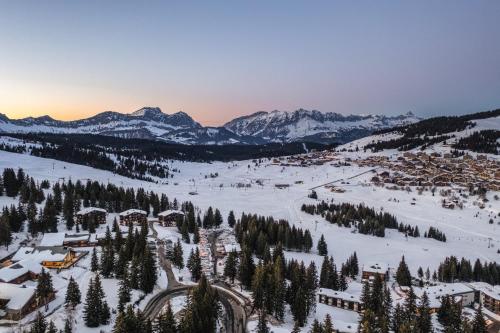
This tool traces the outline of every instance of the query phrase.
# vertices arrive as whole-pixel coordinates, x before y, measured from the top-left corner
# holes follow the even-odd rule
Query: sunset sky
[[[293,110],[301,108],[348,113],[381,113],[393,115],[413,111],[420,116],[467,113],[500,107],[500,1],[261,1],[49,1],[3,1],[0,6],[0,112],[14,118],[49,114],[54,118],[67,120],[87,117],[106,110],[131,112],[144,106],[157,106],[167,113],[183,110],[203,124],[218,125],[234,117],[262,110]]]

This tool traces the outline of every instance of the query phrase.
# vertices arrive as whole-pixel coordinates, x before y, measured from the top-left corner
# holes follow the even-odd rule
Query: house
[[[94,221],[98,224],[105,224],[106,222],[106,216],[107,212],[105,209],[94,207],[86,207],[76,213],[76,223],[79,224],[84,224],[88,223],[89,220],[94,219]]]
[[[25,260],[18,262],[14,263],[9,266],[0,269],[0,282],[15,284],[21,284],[27,281],[32,280],[36,280],[41,272],[42,267],[39,263],[29,260]]]
[[[52,247],[63,246],[64,241],[65,237],[65,233],[64,232],[60,232],[58,233],[45,233],[40,243],[40,246],[45,247]]]
[[[129,209],[119,214],[120,223],[121,225],[140,224],[147,223],[147,212],[142,210],[136,209]]]
[[[447,284],[440,284],[433,286],[429,286],[421,288],[415,287],[414,291],[417,297],[421,298],[424,292],[426,292],[429,298],[429,305],[431,312],[435,312],[439,309],[441,305],[441,301],[443,297],[451,297],[455,302],[459,302],[463,306],[469,306],[473,305],[475,297],[475,290],[463,283],[449,283]]]
[[[495,314],[495,315],[500,316],[500,286],[498,285],[493,286],[487,283],[483,282],[475,282],[470,284],[473,289],[478,293],[477,298],[484,309]]]
[[[176,221],[183,218],[185,213],[179,210],[167,210],[158,214],[158,220],[160,224],[161,225],[165,227],[171,227],[176,225]]]
[[[360,296],[360,294],[353,294],[345,292],[332,290],[327,288],[320,288],[318,292],[318,302],[324,304],[336,307],[357,312],[362,312],[362,306]]]
[[[38,259],[45,268],[54,269],[65,269],[70,267],[74,265],[82,256],[78,256],[77,254],[73,249],[65,247],[37,247],[34,253]]]
[[[46,268],[53,269],[65,269],[72,266],[80,259],[89,252],[76,252],[71,248],[60,246],[40,246],[35,248],[25,247],[19,249],[17,253],[13,256],[12,261],[14,263],[30,262],[39,264]]]
[[[384,264],[375,263],[363,266],[362,273],[362,279],[365,280],[369,280],[374,278],[378,273],[382,279],[383,280],[387,280],[389,277],[389,267]]]
[[[41,306],[37,300],[36,295],[36,288],[32,287],[16,285],[17,284],[0,283],[0,318],[2,319],[18,321]],[[47,301],[50,301],[54,299],[56,295],[52,294]]]
[[[81,233],[79,234],[65,234],[65,237],[62,245],[68,247],[86,247],[93,246],[97,245],[97,242],[92,242],[91,239],[91,234],[85,233]]]

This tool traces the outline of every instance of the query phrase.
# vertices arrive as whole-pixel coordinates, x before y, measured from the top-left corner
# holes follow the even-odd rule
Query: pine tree
[[[228,219],[228,224],[232,229],[236,223],[236,221],[235,216],[233,211],[232,210],[229,212]]]
[[[264,310],[260,310],[259,313],[257,328],[256,332],[259,333],[269,333],[270,331],[267,325],[266,313]]]
[[[54,321],[50,321],[48,327],[46,331],[46,333],[57,333],[57,329],[54,323],[52,322]]]
[[[237,269],[237,265],[238,257],[237,252],[234,250],[227,255],[226,261],[224,269],[224,276],[230,279],[231,283],[233,283],[238,271]]]
[[[334,329],[332,321],[330,314],[326,314],[323,325],[323,333],[334,333]]]
[[[194,224],[193,238],[193,242],[194,244],[198,244],[200,240],[199,229],[199,228],[197,224]]]
[[[41,312],[37,312],[35,320],[31,326],[29,332],[32,333],[45,333],[45,332],[47,328],[47,323]]]
[[[485,333],[487,332],[486,323],[483,315],[481,306],[479,306],[476,311],[474,318],[472,322],[472,333]]]
[[[244,245],[240,254],[239,267],[238,273],[239,279],[242,285],[247,289],[251,287],[252,277],[254,273],[255,267],[253,259],[251,250],[245,245]]]
[[[195,251],[192,250],[187,263],[187,266],[191,273],[191,279],[196,282],[197,281],[201,278],[202,271],[201,260],[198,247],[197,246]]]
[[[174,245],[173,252],[172,264],[178,268],[179,270],[183,268],[184,266],[183,251],[182,246],[180,242],[180,239],[178,239],[176,244]]]
[[[7,250],[12,241],[12,235],[10,227],[8,220],[4,213],[0,218],[0,245],[1,245],[5,246]]]
[[[214,223],[216,227],[220,227],[222,225],[223,221],[222,215],[218,209],[215,210],[214,219]]]
[[[188,297],[187,304],[185,308],[185,312],[180,322],[179,327],[179,332],[200,333],[215,333],[217,320],[220,314],[219,302],[217,292],[208,282],[205,276],[203,274],[198,284],[192,291]]]
[[[125,304],[129,302],[131,298],[130,290],[128,277],[127,270],[125,270],[124,273],[122,280],[119,282],[118,299],[118,309],[121,313],[125,308]]]
[[[64,328],[63,333],[72,333],[73,329],[72,324],[70,320],[71,319],[66,318]]]
[[[170,301],[167,301],[167,304],[166,309],[157,319],[157,321],[155,325],[155,332],[160,333],[176,333],[178,332],[177,327],[174,316],[171,306]]]
[[[154,255],[148,247],[146,247],[143,258],[143,261],[141,275],[140,287],[145,293],[149,293],[153,291],[155,285],[157,280],[157,270],[156,261]]]
[[[66,294],[65,303],[67,307],[71,307],[73,310],[81,301],[81,294],[78,285],[71,275],[68,285]]]
[[[321,235],[321,237],[319,241],[318,242],[317,246],[318,254],[321,256],[327,256],[328,252],[327,245],[324,238],[324,235]]]
[[[403,256],[398,267],[396,274],[396,279],[397,283],[401,286],[411,286],[411,275],[405,260],[404,256]]]
[[[52,283],[51,275],[48,271],[47,273],[43,267],[42,270],[38,278],[38,282],[36,290],[36,294],[39,299],[43,301],[41,302],[46,305],[49,299],[54,292],[55,292]]]
[[[427,294],[428,293],[424,292],[421,298],[420,304],[418,308],[418,314],[417,329],[419,333],[431,333],[432,331],[432,319],[430,311],[429,303],[429,299]]]
[[[95,246],[92,251],[91,262],[91,271],[93,272],[97,272],[99,268],[98,259],[97,254]]]

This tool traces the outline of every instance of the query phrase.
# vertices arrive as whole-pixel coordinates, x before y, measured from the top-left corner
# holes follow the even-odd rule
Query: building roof
[[[383,274],[386,274],[388,269],[388,265],[386,264],[374,263],[370,263],[372,264],[364,265],[363,267],[363,271],[367,272]]]
[[[94,212],[106,213],[108,212],[104,209],[95,207],[86,207],[77,212],[76,215],[83,215],[88,214]]]
[[[497,285],[493,286],[485,282],[474,282],[469,285],[474,289],[479,291],[497,300],[500,300],[500,285]]]
[[[32,272],[36,274],[40,273],[43,267],[38,263],[34,261],[30,260],[22,260],[24,261],[17,262],[7,267],[0,269],[0,281],[6,282],[10,282],[23,275],[29,272]]]
[[[132,214],[136,214],[147,215],[147,212],[143,210],[135,209],[130,209],[125,211],[124,211],[119,214],[119,216],[127,216]]]
[[[225,244],[224,247],[226,253],[232,252],[234,249],[237,252],[241,252],[241,248],[239,244],[235,243],[231,244]]]
[[[45,233],[41,241],[40,246],[48,247],[49,246],[62,246],[65,238],[65,234],[64,232],[61,232],[57,233]]]
[[[184,215],[184,212],[180,210],[168,210],[161,212],[157,215],[160,216],[169,216],[174,214],[179,215]]]
[[[361,302],[361,295],[358,293],[351,293],[340,291],[336,291],[332,289],[324,288],[320,288],[318,294],[321,294],[329,297],[333,297],[349,301],[357,302]]]
[[[7,310],[19,310],[23,308],[35,294],[35,288],[0,282],[0,299],[4,300],[8,300],[6,307]]]
[[[439,284],[435,286],[429,286],[421,288],[417,287],[414,288],[414,291],[417,297],[422,297],[423,293],[426,292],[429,298],[430,308],[436,308],[441,306],[441,298],[444,296],[449,296],[454,297],[469,293],[473,293],[474,290],[463,283],[449,283],[447,284]]]
[[[16,253],[14,255],[11,260],[17,262],[23,260],[29,259],[31,256],[34,250],[34,248],[32,247],[20,247]]]
[[[71,241],[75,242],[82,241],[88,241],[90,238],[90,234],[86,233],[82,233],[80,234],[69,234],[71,235],[66,234],[64,240],[65,241]]]

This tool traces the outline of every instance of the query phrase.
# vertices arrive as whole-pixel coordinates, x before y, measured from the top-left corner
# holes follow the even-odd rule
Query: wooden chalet
[[[176,220],[184,218],[185,213],[180,210],[167,210],[158,214],[158,221],[162,226],[167,227],[172,227],[176,225]]]
[[[120,223],[121,225],[125,225],[127,226],[131,224],[142,224],[147,222],[147,212],[142,210],[136,209],[129,209],[119,214]]]
[[[319,303],[320,303],[347,310],[358,312],[362,312],[362,305],[359,294],[352,294],[345,292],[324,288],[320,288],[318,292],[318,299]]]
[[[94,207],[86,207],[76,213],[76,223],[79,224],[85,224],[85,222],[90,220],[92,219],[99,224],[105,224],[106,222],[106,218],[107,212],[105,209]]]
[[[36,288],[32,287],[16,285],[17,284],[0,283],[0,319],[18,321],[20,320],[43,305],[36,297]],[[45,302],[50,302],[55,298],[55,294],[52,294]]]

